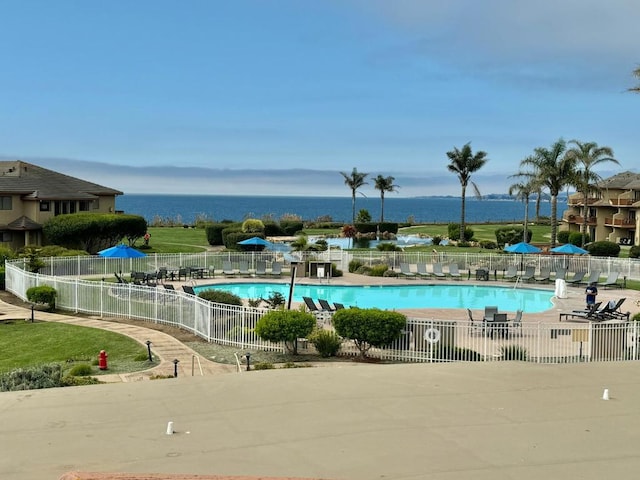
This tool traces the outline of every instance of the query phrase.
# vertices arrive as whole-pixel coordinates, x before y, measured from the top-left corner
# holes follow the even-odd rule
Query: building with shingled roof
[[[18,249],[26,245],[42,245],[42,227],[46,221],[57,215],[81,212],[102,213],[113,213],[115,209],[115,201],[117,194],[122,196],[123,192],[63,174],[22,161],[0,161],[0,240],[2,245],[14,249]]]

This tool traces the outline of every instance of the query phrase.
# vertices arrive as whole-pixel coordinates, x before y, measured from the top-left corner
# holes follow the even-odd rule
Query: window
[[[99,203],[99,199],[94,199],[96,200],[92,200],[92,209],[97,210],[98,210],[100,206]]]
[[[3,242],[12,242],[12,232],[8,231],[3,231],[1,232],[0,233],[0,241]]]
[[[0,199],[0,210],[12,210],[12,197],[10,196],[1,196]]]
[[[89,211],[91,203],[91,201],[80,201],[79,204],[79,211]]]
[[[42,212],[46,212],[50,211],[50,202],[46,201],[41,201],[40,204],[40,211]]]

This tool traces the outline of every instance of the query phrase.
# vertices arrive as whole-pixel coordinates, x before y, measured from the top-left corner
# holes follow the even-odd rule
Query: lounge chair
[[[266,262],[264,261],[257,261],[256,266],[256,270],[255,272],[256,276],[263,277],[261,276],[266,276]]]
[[[443,271],[441,263],[434,263],[433,266],[433,275],[437,277],[439,279],[443,279],[447,277]]]
[[[460,280],[462,278],[457,263],[452,263],[448,266],[449,272],[449,276],[456,279]]]
[[[223,275],[226,276],[235,276],[236,273],[232,266],[231,261],[227,260],[224,260],[222,265]]]
[[[184,285],[183,284],[182,288],[185,293],[196,296],[195,295],[195,292],[192,286]]]
[[[567,284],[578,285],[583,282],[584,277],[587,273],[584,271],[576,271],[571,279],[567,279],[566,282]]]
[[[622,285],[618,283],[619,273],[620,272],[610,272],[607,277],[605,281],[601,282],[599,282],[596,284],[605,288],[610,287],[615,287],[622,288]]]
[[[550,268],[541,268],[540,273],[539,275],[534,277],[535,282],[544,282],[546,283],[550,281]]]
[[[485,334],[485,322],[479,320],[475,320],[473,317],[472,312],[468,307],[467,310],[469,321],[469,334],[472,335],[475,333]]]
[[[509,265],[506,272],[503,277],[503,280],[516,280],[518,276],[518,273],[517,266],[513,265]]]
[[[400,276],[403,276],[409,278],[416,278],[416,273],[410,271],[410,265],[406,263],[400,263]]]
[[[334,311],[334,310],[328,302],[327,300],[323,299],[318,299],[318,302],[322,310],[330,312]]]
[[[573,310],[572,312],[562,313],[559,314],[559,321],[561,322],[563,318],[567,320],[575,318],[586,319],[588,320],[596,318],[596,314],[598,310],[601,306],[603,302],[596,302],[588,307],[587,309],[581,310]]]
[[[594,283],[596,283],[597,284],[599,280],[601,272],[599,271],[592,271],[589,275],[588,279],[585,281],[579,283],[583,283],[587,285]]]
[[[273,262],[272,265],[269,275],[273,276],[277,276],[280,277],[282,273],[282,264],[277,262]]]
[[[333,304],[336,310],[344,309],[345,308],[344,304],[336,302],[333,302]]]
[[[529,281],[534,280],[535,274],[535,267],[531,266],[526,266],[523,274],[521,277],[521,281]]]
[[[305,304],[309,311],[312,313],[321,311],[321,310],[310,297],[302,297]]]
[[[625,302],[626,298],[624,297],[616,301],[612,301],[608,302],[608,306],[604,314],[607,318],[605,319],[617,319],[621,320],[625,319],[628,320],[630,316],[630,312],[622,312],[620,309],[621,305]]]
[[[427,271],[427,267],[425,263],[418,263],[416,266],[417,270],[417,274],[416,275],[421,278],[429,278],[432,274]]]
[[[555,280],[561,279],[564,280],[566,279],[567,269],[563,267],[559,267],[555,272],[554,277]]]
[[[175,291],[175,289],[173,285],[171,284],[163,284],[163,287],[167,290],[171,291]]]
[[[249,265],[247,261],[240,261],[239,264],[238,274],[246,277],[250,277],[251,275],[249,269]]]
[[[117,283],[122,284],[127,284],[130,282],[128,282],[122,277],[116,273],[114,271],[115,278],[116,276]]]

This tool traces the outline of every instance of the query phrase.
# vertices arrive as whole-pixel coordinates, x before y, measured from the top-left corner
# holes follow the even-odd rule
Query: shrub
[[[366,209],[360,209],[356,217],[356,222],[361,223],[366,223],[371,222],[371,216],[368,210]]]
[[[242,305],[242,299],[236,295],[226,291],[220,290],[210,289],[212,290],[206,290],[199,293],[198,296],[203,299],[215,303],[231,305]]]
[[[639,312],[635,314],[631,317],[632,322],[633,321],[640,321],[640,312]]]
[[[584,247],[591,255],[596,256],[617,257],[620,252],[620,246],[615,243],[607,241],[599,241],[588,244]]]
[[[322,358],[326,358],[337,355],[341,347],[342,339],[335,332],[326,330],[315,329],[309,337],[309,340],[314,346]]]
[[[384,272],[383,277],[397,277],[400,275],[395,270],[389,269]]]
[[[466,361],[482,361],[482,355],[478,352],[469,348],[457,347],[447,345],[445,346],[439,346],[439,347],[434,354],[438,359],[443,360]]]
[[[570,243],[574,245],[579,246],[582,244],[582,233],[580,232],[571,232],[569,236],[568,243]],[[588,233],[587,233],[585,237],[585,244],[590,242],[590,237]]]
[[[442,241],[442,237],[440,236],[434,236],[432,240],[432,244],[435,246],[439,246]]]
[[[264,230],[263,232],[265,236],[281,236],[285,235],[283,230],[281,226],[277,223],[273,221],[264,221]]]
[[[26,291],[27,298],[30,302],[39,304],[48,305],[49,310],[52,311],[55,309],[55,302],[57,294],[56,290],[52,287],[47,285],[41,285],[43,286],[31,287]]]
[[[528,357],[527,349],[519,345],[503,345],[501,348],[501,353],[503,360],[517,360],[526,361]]]
[[[63,386],[62,371],[62,367],[59,363],[27,368],[19,368],[0,375],[0,391],[18,391],[35,389],[50,388]]]
[[[390,233],[397,234],[399,226],[398,223],[394,222],[380,222],[378,225],[378,231],[382,233],[386,232]]]
[[[510,226],[506,227],[502,227],[495,230],[496,239],[498,246],[502,247],[506,244],[515,244],[523,241],[524,233],[524,227],[519,227]],[[528,228],[526,242],[530,242],[532,236],[532,232]]]
[[[264,340],[275,342],[284,342],[286,349],[294,354],[297,354],[297,338],[307,338],[313,330],[316,324],[315,318],[312,314],[300,311],[290,310],[273,310],[262,316],[255,325],[255,333]]]
[[[247,233],[260,233],[264,232],[265,227],[263,222],[261,220],[257,219],[250,218],[245,220],[242,224],[242,232]]]
[[[267,362],[261,361],[263,362],[257,362],[253,364],[253,369],[256,370],[264,370],[275,369],[275,367],[273,363]]]
[[[343,275],[343,271],[340,269],[336,267],[338,266],[334,263],[331,264],[331,269],[332,277],[342,277]]]
[[[561,230],[563,231],[558,231],[557,234],[556,238],[558,243],[564,244],[569,243],[569,237],[571,233],[569,230]]]
[[[222,233],[224,229],[229,228],[229,224],[223,223],[214,223],[216,224],[207,225],[205,228],[205,232],[207,240],[210,245],[223,245],[223,235]]]
[[[280,226],[284,234],[288,236],[292,236],[297,234],[304,229],[304,225],[302,221],[298,220],[280,220]]]
[[[262,299],[269,305],[270,308],[275,309],[285,305],[286,301],[284,295],[279,292],[272,292],[266,299]]]
[[[69,371],[69,375],[74,376],[87,376],[92,374],[93,372],[91,365],[85,364],[77,364]]]
[[[456,223],[449,223],[448,226],[448,235],[450,239],[455,240],[460,240],[460,225]],[[465,226],[464,238],[462,240],[470,241],[474,237],[474,232],[472,228]]]
[[[484,240],[483,240],[479,242],[480,247],[484,249],[497,249],[498,247],[497,243],[492,241]]]
[[[372,347],[384,347],[399,338],[406,324],[406,317],[401,313],[377,309],[370,309],[350,308],[336,311],[333,315],[332,322],[337,334],[354,342],[362,357],[366,356],[367,351]]]
[[[376,249],[380,251],[386,251],[390,252],[401,251],[403,249],[395,244],[387,242],[382,242],[377,245]]]
[[[632,246],[629,251],[629,257],[632,258],[636,258],[640,257],[640,246]]]
[[[375,265],[371,267],[369,272],[368,275],[376,277],[383,277],[385,272],[388,270],[388,265],[384,264],[379,264],[381,265]]]
[[[370,267],[366,265],[361,265],[354,273],[361,275],[369,275],[371,271],[371,267]]]

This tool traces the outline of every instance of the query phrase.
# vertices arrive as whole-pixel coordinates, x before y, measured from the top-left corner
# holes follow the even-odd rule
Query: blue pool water
[[[496,305],[500,310],[513,311],[520,309],[527,313],[542,312],[552,307],[551,299],[554,295],[554,291],[507,287],[496,287],[473,285],[425,285],[367,286],[312,285],[296,284],[294,288],[293,302],[302,302],[303,295],[315,299],[322,298],[332,302],[342,303],[346,306],[357,306],[363,308],[397,309],[418,308],[433,308],[456,309],[464,308],[481,309],[488,305]],[[205,286],[193,287],[196,293],[210,289],[224,290],[244,298],[267,298],[272,292],[279,292],[287,299],[289,295],[289,284],[263,283],[228,283]]]

